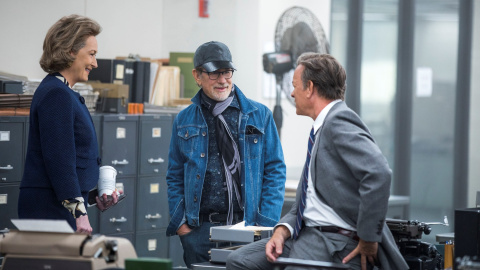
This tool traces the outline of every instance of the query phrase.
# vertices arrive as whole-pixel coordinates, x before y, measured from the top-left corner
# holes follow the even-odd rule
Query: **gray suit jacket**
[[[398,249],[391,233],[385,223],[385,219],[387,210],[390,191],[391,171],[387,162],[366,126],[357,114],[346,106],[345,102],[339,102],[333,106],[327,115],[322,126],[316,135],[316,143],[312,153],[311,169],[312,179],[317,194],[322,201],[328,205],[346,222],[357,229],[358,236],[365,241],[379,242],[379,250],[378,255],[383,269],[409,269]],[[287,223],[295,228],[297,205],[301,195],[301,182],[297,189],[296,202],[290,211],[278,223]]]

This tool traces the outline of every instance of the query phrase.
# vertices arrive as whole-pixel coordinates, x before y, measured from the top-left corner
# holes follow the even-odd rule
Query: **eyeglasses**
[[[210,80],[217,80],[221,74],[225,79],[229,79],[232,78],[234,70],[216,71],[212,72],[208,72],[204,70],[201,71],[207,74]]]

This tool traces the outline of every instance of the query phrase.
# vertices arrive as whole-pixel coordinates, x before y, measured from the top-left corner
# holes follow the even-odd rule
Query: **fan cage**
[[[330,49],[325,33],[321,24],[314,14],[309,10],[302,7],[295,6],[290,8],[283,13],[277,23],[274,40],[275,44],[275,51],[280,52],[284,51],[282,48],[282,40],[284,35],[287,30],[294,27],[298,23],[304,22],[311,30],[317,42],[316,45],[316,50],[312,52],[321,53],[329,53]],[[276,78],[281,80],[277,81],[289,102],[295,106],[295,102],[290,93],[293,91],[292,81],[293,77],[293,69]],[[294,51],[288,50],[292,57],[293,61],[293,68],[296,68],[296,59],[303,53],[308,51]],[[294,40],[290,40],[291,43],[299,41]]]

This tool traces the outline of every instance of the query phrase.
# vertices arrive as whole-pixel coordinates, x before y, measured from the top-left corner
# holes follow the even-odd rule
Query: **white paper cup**
[[[101,166],[100,169],[99,173],[98,188],[98,192],[99,196],[101,196],[105,193],[106,195],[110,195],[115,191],[116,177],[117,173],[116,169],[111,166]]]

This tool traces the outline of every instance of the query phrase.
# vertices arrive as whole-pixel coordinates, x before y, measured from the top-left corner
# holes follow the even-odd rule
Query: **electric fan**
[[[281,16],[277,23],[274,37],[275,45],[275,52],[271,53],[264,53],[263,58],[264,72],[275,74],[276,82],[276,104],[273,111],[273,115],[279,136],[283,121],[281,103],[281,96],[282,90],[285,94],[287,99],[295,106],[294,100],[290,95],[293,89],[292,83],[293,71],[296,67],[296,60],[302,53],[306,52],[329,53],[329,45],[324,32],[322,25],[313,13],[305,8],[295,6],[286,10]]]

